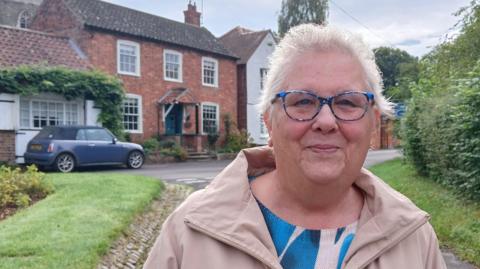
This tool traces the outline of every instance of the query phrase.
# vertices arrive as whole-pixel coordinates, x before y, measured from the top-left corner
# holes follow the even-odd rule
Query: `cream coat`
[[[161,233],[151,251],[143,268],[150,269],[257,269],[264,268],[281,269],[274,245],[271,239],[262,214],[250,190],[247,175],[258,175],[273,169],[275,165],[271,150],[265,147],[243,150],[235,160],[217,176],[207,188],[193,194],[176,210],[169,217],[163,225]],[[364,168],[355,183],[364,192],[365,200],[358,226],[356,236],[349,249],[342,268],[349,269],[367,268],[372,269],[412,269],[417,268],[442,269],[446,267],[441,255],[435,233],[428,221],[429,217],[425,212],[419,209],[408,199],[391,188]]]

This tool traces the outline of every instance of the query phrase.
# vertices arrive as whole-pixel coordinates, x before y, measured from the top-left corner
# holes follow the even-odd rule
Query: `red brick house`
[[[55,122],[59,124],[95,124],[97,115],[92,101],[80,99],[76,100],[67,100],[62,96],[50,94],[39,94],[35,96],[23,96],[7,93],[0,86],[0,162],[6,162],[11,163],[16,162],[23,163],[23,155],[28,141],[35,135],[42,126],[42,121],[46,121],[48,107],[53,108],[48,112],[54,112]],[[61,66],[78,70],[88,70],[90,66],[86,58],[74,41],[69,38],[40,32],[5,26],[0,26],[0,69],[16,67],[20,65],[32,65]],[[67,114],[69,118],[67,123]]]
[[[189,150],[200,151],[206,146],[208,133],[223,133],[222,115],[230,114],[232,119],[237,119],[237,106],[236,102],[237,90],[236,65],[237,57],[230,52],[206,29],[200,26],[200,14],[194,5],[189,4],[185,13],[185,24],[98,0],[45,0],[39,8],[31,26],[32,29],[68,36],[76,42],[94,67],[110,74],[118,76],[123,82],[127,92],[127,98],[124,104],[124,127],[134,141],[142,141],[151,137],[173,137]]]

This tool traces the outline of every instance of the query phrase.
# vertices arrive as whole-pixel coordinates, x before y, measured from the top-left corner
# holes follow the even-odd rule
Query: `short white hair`
[[[364,71],[369,88],[374,94],[375,103],[381,113],[391,116],[393,111],[393,104],[386,99],[382,94],[383,88],[383,84],[380,72],[375,62],[375,57],[373,52],[363,40],[360,36],[351,33],[345,30],[330,26],[310,24],[304,24],[291,28],[277,46],[269,60],[269,70],[265,80],[264,87],[258,107],[262,115],[271,108],[271,101],[275,94],[280,91],[290,71],[290,67],[297,58],[307,52],[316,52],[340,51],[347,53],[358,60]]]

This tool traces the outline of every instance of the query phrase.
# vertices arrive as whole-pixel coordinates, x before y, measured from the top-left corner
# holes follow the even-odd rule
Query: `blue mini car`
[[[43,128],[28,144],[24,156],[26,164],[35,164],[40,167],[52,167],[61,172],[70,172],[80,166],[105,165],[114,165],[125,164],[127,167],[135,169],[142,167],[145,158],[143,147],[134,143],[119,142],[115,136],[105,128],[93,126],[49,126]]]

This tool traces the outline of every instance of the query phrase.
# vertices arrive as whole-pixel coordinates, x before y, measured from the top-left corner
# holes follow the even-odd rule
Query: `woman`
[[[389,268],[446,268],[440,252],[435,234],[428,220],[428,215],[362,167],[381,113],[390,114],[391,104],[381,95],[381,79],[372,53],[361,40],[350,34],[328,26],[302,25],[290,30],[278,46],[271,59],[271,64],[260,106],[271,139],[268,147],[255,148],[242,151],[234,161],[218,175],[206,189],[192,194],[166,221],[146,263],[145,268],[274,268],[278,269],[335,268]]]

